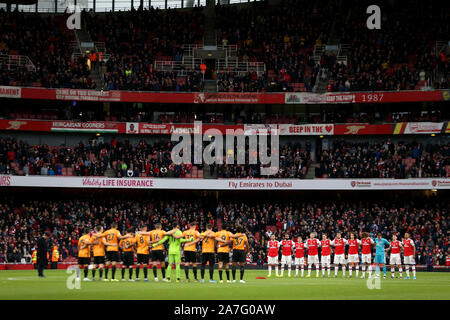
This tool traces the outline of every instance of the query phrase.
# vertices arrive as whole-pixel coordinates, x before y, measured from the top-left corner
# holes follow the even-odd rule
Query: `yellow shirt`
[[[133,252],[134,250],[135,238],[126,238],[128,239],[124,239],[120,240],[119,246],[123,246],[122,251],[125,252]],[[128,248],[126,247],[131,246]]]
[[[83,249],[79,249],[86,244],[90,244],[90,236],[88,235],[84,235],[80,237],[78,243],[78,247],[79,251],[78,252],[78,257],[83,258],[89,258],[90,256],[90,247],[89,245]]]
[[[100,256],[105,256],[105,246],[103,243],[104,236],[98,238],[94,237],[91,237],[91,243],[98,241],[98,244],[94,244],[92,245],[94,258],[95,257]]]
[[[116,244],[120,244],[119,243],[120,232],[116,229],[113,229],[113,228],[104,232],[103,235],[108,243]],[[118,251],[118,247],[116,246],[108,246],[106,251]]]
[[[221,231],[216,232],[216,237],[221,239],[225,241],[229,241],[230,239],[231,232],[225,230],[221,230]],[[217,248],[217,253],[229,253],[230,249],[230,246],[228,245],[225,246]],[[222,245],[223,243],[218,242],[219,245]]]
[[[214,238],[210,238],[206,237],[202,240],[202,253],[214,253],[215,251],[215,247]],[[215,236],[215,232],[211,232],[211,236]],[[200,235],[204,236],[205,234],[205,232]]]
[[[248,241],[247,236],[245,235],[233,239],[233,250],[244,250],[244,246],[246,241]]]
[[[135,237],[135,241],[137,245],[137,254],[149,254],[149,249],[148,242],[150,238],[150,236],[144,235],[138,233]]]
[[[196,230],[189,230],[191,229],[184,231],[182,235],[185,239],[189,239],[190,241],[188,242],[195,241],[199,236],[199,232]],[[196,244],[192,244],[187,246],[185,244],[184,248],[184,251],[196,251]]]
[[[151,233],[150,238],[151,236],[151,241],[161,240],[164,236],[163,237],[164,231],[162,230],[152,230]],[[164,248],[163,244],[161,244],[151,249],[154,250],[163,250]]]

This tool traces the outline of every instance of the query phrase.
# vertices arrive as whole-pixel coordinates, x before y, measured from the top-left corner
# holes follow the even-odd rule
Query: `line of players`
[[[304,277],[304,268],[308,264],[308,272],[306,278],[311,276],[312,265],[315,265],[316,273],[316,277],[319,277],[319,252],[318,248],[321,247],[321,257],[322,277],[325,277],[325,270],[329,278],[331,271],[331,256],[333,250],[334,252],[334,277],[337,277],[339,265],[341,265],[344,278],[346,274],[347,264],[350,279],[352,276],[353,266],[355,267],[356,277],[358,277],[360,264],[359,257],[360,248],[361,246],[362,273],[361,278],[365,278],[367,269],[369,279],[372,274],[372,251],[374,244],[376,247],[375,257],[376,271],[376,276],[379,277],[380,268],[383,268],[384,278],[386,278],[386,261],[385,252],[390,251],[391,278],[395,278],[395,267],[397,267],[401,278],[403,277],[403,270],[401,260],[401,251],[403,251],[404,259],[404,264],[406,271],[406,279],[410,279],[409,267],[412,267],[413,279],[416,279],[415,258],[415,249],[414,242],[410,237],[410,233],[405,233],[405,238],[401,241],[397,240],[397,236],[393,234],[391,243],[378,234],[374,240],[365,231],[362,235],[362,240],[357,239],[355,233],[350,233],[350,239],[343,239],[341,233],[337,233],[335,239],[332,240],[328,239],[326,234],[322,234],[322,240],[315,239],[315,233],[310,233],[310,238],[303,242],[302,236],[296,237],[295,241],[291,240],[288,234],[286,234],[284,240],[280,241],[275,240],[275,235],[272,234],[267,244],[268,252],[268,277],[271,277],[273,266],[277,277],[283,277],[285,265],[287,265],[289,278],[291,276],[292,260],[292,254],[294,250],[295,277],[298,277],[299,269],[301,269],[301,277]],[[281,265],[281,274],[278,273],[278,256],[280,247],[282,248]],[[345,258],[346,246],[348,246],[347,259]],[[306,258],[306,251],[309,253]]]
[[[123,236],[117,229],[117,223],[113,222],[110,230],[104,231],[102,226],[97,226],[93,233],[88,229],[82,230],[78,243],[78,271],[77,280],[80,280],[80,270],[84,270],[84,281],[95,281],[96,272],[99,271],[99,280],[108,281],[120,281],[114,278],[119,260],[119,248],[122,253],[122,281],[126,281],[125,276],[126,269],[128,269],[129,281],[133,281],[134,254],[137,253],[136,281],[139,281],[140,271],[142,266],[144,275],[144,281],[148,281],[148,272],[149,260],[150,258],[155,282],[159,281],[157,272],[159,263],[161,267],[162,281],[169,282],[172,266],[170,259],[166,270],[164,243],[169,237],[180,238],[173,234],[181,227],[176,223],[171,231],[163,231],[160,223],[155,223],[155,229],[148,232],[146,225],[136,232],[131,227]],[[198,282],[197,273],[197,243],[201,241],[201,282],[205,282],[204,278],[206,265],[209,265],[210,282],[214,282],[214,269],[217,250],[220,283],[223,283],[223,271],[225,270],[228,283],[236,283],[236,271],[238,264],[240,268],[240,283],[246,283],[243,279],[245,267],[246,253],[249,249],[247,236],[242,232],[242,228],[238,226],[235,234],[227,230],[230,226],[224,225],[221,231],[214,232],[210,223],[206,227],[206,231],[201,233],[197,231],[197,222],[192,222],[188,229],[184,231],[180,237],[184,238],[184,250],[186,282],[190,282],[189,270],[193,269],[194,281]],[[176,272],[176,282],[180,281],[181,248],[179,254],[179,261],[174,261]],[[92,257],[93,257],[92,280],[88,278],[88,272]],[[111,280],[108,279],[108,274],[111,265]],[[230,250],[232,250],[232,263],[230,263]],[[230,278],[230,264],[232,273],[233,282]],[[166,271],[169,276],[166,280]],[[169,246],[169,255],[171,254]]]

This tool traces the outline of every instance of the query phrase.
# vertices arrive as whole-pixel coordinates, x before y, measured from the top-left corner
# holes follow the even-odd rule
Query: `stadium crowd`
[[[321,151],[320,160],[320,167],[316,167],[315,177],[346,178],[396,178],[398,179],[413,178],[446,177],[450,176],[450,144],[428,144],[424,145],[420,142],[399,142],[395,143],[389,140],[371,143],[369,142],[349,142],[342,138],[335,140],[329,148],[325,148]]]
[[[217,43],[221,45],[237,45],[237,60],[244,62],[264,62],[266,71],[258,76],[254,71],[233,72],[226,70],[212,70],[212,77],[218,79],[218,91],[257,92],[273,92],[312,91],[320,68],[327,68],[329,72],[328,91],[394,90],[420,89],[424,87],[449,88],[449,60],[444,51],[435,52],[436,41],[447,38],[449,27],[445,12],[430,3],[416,0],[410,5],[411,10],[406,10],[399,4],[390,3],[387,17],[381,30],[367,32],[365,10],[363,3],[346,8],[334,1],[317,2],[286,0],[277,5],[257,1],[246,7],[230,6],[219,6],[216,10]],[[155,71],[154,61],[162,61],[168,65],[183,62],[183,44],[201,44],[205,30],[203,8],[195,8],[185,11],[171,9],[161,10],[151,9],[104,13],[82,12],[83,22],[93,41],[104,43],[108,58],[96,65],[102,72],[106,89],[113,90],[181,91],[201,91],[203,86],[202,76],[197,68],[182,66],[171,72]],[[95,83],[91,80],[85,58],[72,59],[71,44],[74,35],[65,29],[65,15],[47,16],[17,12],[10,13],[0,10],[0,24],[4,31],[0,37],[0,53],[12,55],[27,55],[35,65],[37,71],[10,70],[3,65],[0,70],[0,84],[7,85],[82,88],[95,88]],[[345,63],[336,58],[336,52],[314,53],[314,46],[326,45],[330,43],[350,44],[349,49],[338,54],[347,57]]]
[[[2,31],[0,35],[0,55],[28,56],[34,67],[27,64],[24,67],[23,62],[17,68],[6,63],[0,63],[0,85],[31,86],[54,88],[70,88],[95,89],[95,84],[89,76],[90,73],[84,56],[71,59],[71,41],[75,40],[73,32],[67,32],[66,19],[62,16],[46,16],[38,14],[26,14],[16,11],[9,13],[1,8],[0,13],[0,27]]]
[[[286,233],[292,237],[299,235],[306,239],[310,232],[316,232],[318,236],[325,232],[331,240],[339,230],[347,238],[350,232],[355,232],[359,238],[363,232],[382,233],[385,238],[390,239],[394,233],[402,236],[406,231],[411,234],[417,249],[416,262],[423,265],[431,255],[434,265],[444,265],[449,254],[448,214],[446,204],[432,201],[425,205],[418,205],[412,202],[401,204],[393,204],[387,201],[329,201],[325,200],[295,201],[222,201],[217,204],[216,212],[207,211],[200,201],[175,200],[171,201],[145,200],[134,201],[128,200],[88,200],[31,201],[4,199],[0,204],[0,262],[15,262],[30,261],[32,251],[38,234],[45,231],[51,232],[53,245],[58,246],[62,260],[77,255],[78,228],[92,229],[97,225],[109,226],[113,221],[118,222],[120,231],[145,225],[152,227],[155,222],[162,222],[164,228],[169,228],[174,221],[179,222],[183,231],[190,221],[199,221],[199,230],[204,230],[206,223],[212,223],[214,230],[223,223],[243,226],[248,237],[250,246],[247,261],[256,263],[260,266],[267,261],[267,242],[271,234],[275,234],[280,241]]]
[[[134,145],[127,140],[121,141],[114,139],[109,143],[98,142],[94,139],[86,144],[81,142],[74,146],[62,145],[58,147],[51,147],[46,144],[38,145],[31,145],[23,141],[18,141],[11,138],[0,138],[0,174],[27,175],[47,175],[104,176],[107,169],[111,167],[116,177],[137,177],[141,176],[158,177],[183,177],[192,170],[192,165],[186,164],[174,165],[171,160],[170,150],[172,149],[171,142],[167,141],[152,144],[142,141]],[[68,174],[63,173],[69,168]]]
[[[72,146],[63,145],[56,147],[45,144],[34,145],[11,138],[0,138],[0,174],[25,175],[45,175],[104,176],[107,169],[111,168],[115,177],[164,177],[185,178],[193,169],[193,158],[190,163],[175,165],[171,159],[172,142],[163,139],[158,142],[151,143],[143,139],[136,143],[132,143],[128,140],[119,140],[114,138],[109,142],[99,142],[95,139]],[[320,178],[415,178],[450,177],[450,148],[449,143],[436,144],[417,142],[394,142],[390,140],[371,142],[352,142],[341,138],[335,140],[319,152],[318,161],[319,165],[315,168],[315,177]],[[283,143],[279,152],[279,170],[270,175],[261,175],[261,163],[250,164],[248,151],[246,151],[246,164],[237,164],[237,153],[233,164],[226,164],[226,156],[229,151],[224,149],[224,164],[214,164],[209,166],[210,177],[225,178],[271,178],[304,179],[312,160],[311,156],[312,146],[310,141],[305,141],[304,146],[299,142],[289,142]],[[203,166],[199,165],[194,170],[203,170]]]

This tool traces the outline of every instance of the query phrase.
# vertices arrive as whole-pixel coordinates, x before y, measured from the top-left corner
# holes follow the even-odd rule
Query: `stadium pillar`
[[[184,6],[184,0],[181,0],[181,8],[185,7]]]
[[[114,10],[115,4],[115,0],[112,0],[112,12],[116,11]]]
[[[165,0],[165,9],[167,9],[168,5],[168,0]]]
[[[96,12],[96,0],[93,0],[93,12]]]

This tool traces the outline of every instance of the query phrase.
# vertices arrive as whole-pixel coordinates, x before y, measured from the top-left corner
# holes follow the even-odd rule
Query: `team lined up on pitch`
[[[216,282],[214,278],[215,256],[217,246],[217,256],[219,263],[219,274],[220,282],[223,283],[223,272],[224,268],[228,282],[236,283],[236,271],[238,264],[240,268],[240,283],[246,283],[243,279],[246,253],[249,249],[247,236],[242,231],[242,227],[238,226],[234,235],[226,226],[220,231],[214,232],[210,224],[206,225],[206,231],[199,233],[197,229],[197,222],[192,222],[187,230],[181,232],[179,223],[175,223],[171,231],[163,231],[160,223],[156,223],[154,230],[147,232],[147,226],[142,227],[136,232],[130,227],[123,236],[117,229],[117,223],[112,223],[111,229],[104,231],[102,226],[97,226],[92,234],[88,228],[84,230],[78,242],[78,264],[84,271],[84,281],[94,281],[98,270],[100,280],[107,281],[120,281],[116,278],[117,262],[122,259],[122,281],[126,281],[125,273],[128,269],[129,281],[133,281],[134,254],[137,253],[136,281],[140,280],[140,270],[143,266],[144,281],[148,281],[148,269],[149,261],[151,257],[154,280],[159,282],[158,273],[158,262],[161,266],[162,281],[171,282],[173,265],[175,265],[176,281],[180,283],[182,246],[184,244],[184,250],[186,282],[190,282],[189,273],[191,267],[195,282],[199,281],[197,275],[197,243],[201,241],[201,282],[205,282],[204,278],[206,265],[209,265],[210,282]],[[164,244],[169,239],[168,256],[168,264],[166,270]],[[87,277],[92,255],[93,257],[92,280]],[[230,250],[232,250],[232,261],[231,265],[232,281],[230,277]],[[111,279],[107,278],[111,265]],[[122,254],[119,260],[119,248]],[[76,279],[80,280],[79,272]]]

